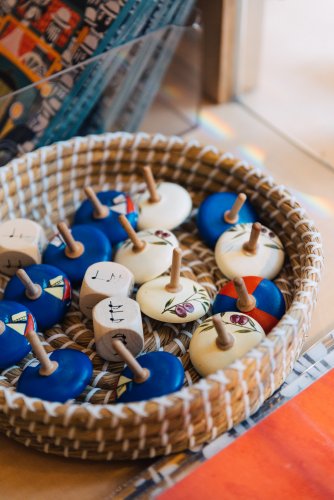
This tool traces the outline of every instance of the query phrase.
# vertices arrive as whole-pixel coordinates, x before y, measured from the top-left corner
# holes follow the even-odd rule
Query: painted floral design
[[[261,230],[261,236],[265,238],[268,241],[263,243],[263,246],[271,248],[278,250],[284,251],[283,247],[278,240],[278,238],[272,230],[262,225]],[[230,228],[228,232],[237,233],[232,237],[232,241],[233,240],[245,235],[250,234],[250,229],[251,225],[248,223],[242,223],[237,225]],[[228,252],[235,249],[232,245],[228,248],[224,249],[225,252]]]
[[[165,230],[161,230],[151,231],[147,230],[145,231],[141,231],[138,236],[148,243],[154,245],[169,245],[173,247],[174,247],[173,243],[168,239],[172,237],[172,233],[169,232]],[[130,239],[129,239],[124,243],[123,248],[125,248],[129,247],[132,243]],[[154,240],[152,241],[149,240],[150,236]]]
[[[222,313],[221,316],[222,322],[226,325],[239,325],[244,328],[233,331],[233,333],[250,333],[255,332],[262,333],[257,327],[256,323],[249,317],[243,314],[239,313],[231,314],[225,318],[226,313]],[[201,333],[211,330],[213,327],[212,318],[209,318],[202,322],[199,328]]]
[[[167,312],[176,315],[181,318],[186,318],[188,314],[194,312],[195,308],[195,303],[200,303],[205,313],[208,311],[210,304],[206,293],[204,289],[198,288],[194,284],[193,289],[193,293],[181,302],[177,303],[174,303],[175,297],[170,298],[164,305],[164,309],[161,314],[163,314]]]

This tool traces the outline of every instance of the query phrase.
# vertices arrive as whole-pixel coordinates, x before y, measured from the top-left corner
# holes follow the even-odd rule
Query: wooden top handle
[[[52,374],[58,367],[58,363],[55,361],[51,361],[48,356],[37,334],[34,330],[30,330],[30,331],[26,333],[26,336],[31,345],[35,355],[40,362],[41,366],[39,370],[39,374],[43,376],[48,376]]]
[[[144,166],[142,169],[144,178],[149,192],[150,196],[148,200],[151,203],[156,203],[160,201],[160,196],[158,193],[156,183],[150,166]]]
[[[146,244],[147,243],[140,239],[125,215],[121,214],[118,219],[120,223],[126,232],[130,240],[132,241],[133,245],[133,251],[138,253],[145,249]]]
[[[27,273],[24,269],[18,269],[16,273],[16,275],[18,278],[26,288],[25,293],[28,298],[32,300],[36,300],[40,297],[42,293],[42,289],[40,285],[38,284],[33,283],[33,282]]]
[[[220,314],[217,314],[211,318],[214,326],[217,333],[217,337],[216,342],[218,348],[222,350],[229,350],[234,344],[235,340],[233,336],[227,330],[223,322],[222,321]]]
[[[134,357],[131,353],[119,339],[113,339],[112,342],[112,346],[120,357],[126,364],[134,375],[134,381],[137,383],[142,383],[146,381],[150,375],[150,371],[142,367]]]
[[[75,241],[70,230],[65,222],[59,222],[57,225],[58,230],[66,244],[65,253],[67,257],[75,259],[79,257],[83,254],[84,250],[84,246],[81,242]]]
[[[102,219],[108,217],[110,212],[108,206],[102,204],[92,187],[88,186],[87,185],[84,189],[85,194],[92,204],[94,209],[93,213],[93,217],[97,219]]]
[[[172,262],[170,278],[170,282],[166,285],[165,289],[169,292],[174,293],[178,292],[182,290],[182,287],[180,283],[181,262],[182,260],[182,253],[181,249],[177,247],[178,248],[174,248],[173,253],[173,258]]]
[[[226,223],[235,224],[238,222],[239,218],[239,213],[247,198],[246,194],[242,193],[240,193],[237,197],[231,209],[226,211],[224,214],[224,219]]]
[[[242,312],[248,312],[252,310],[256,307],[256,300],[254,296],[248,293],[248,291],[243,278],[237,277],[233,281],[238,296],[237,303],[237,308]]]
[[[257,253],[258,242],[261,231],[261,225],[259,222],[255,222],[252,226],[250,237],[248,242],[244,243],[243,248],[244,252],[247,254],[253,255]]]

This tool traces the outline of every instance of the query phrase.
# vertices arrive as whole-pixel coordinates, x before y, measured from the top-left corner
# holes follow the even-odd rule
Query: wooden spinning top
[[[97,228],[90,225],[84,225],[72,226],[71,232],[65,222],[61,222],[57,225],[60,235],[56,235],[50,242],[43,256],[44,263],[53,265],[66,273],[70,281],[75,284],[81,282],[88,267],[96,262],[111,260],[112,254],[112,249],[109,241],[105,234]]]
[[[127,368],[121,373],[118,384],[117,391],[117,397],[119,402],[132,402],[145,400],[169,394],[178,390],[182,387],[184,379],[184,370],[180,361],[173,355],[167,352],[158,351],[145,354],[141,356],[136,360],[130,352],[120,340],[112,340],[112,348],[117,352],[119,357],[127,364]]]
[[[71,304],[71,285],[65,273],[56,267],[45,264],[39,264],[26,267],[17,271],[16,276],[12,277],[6,287],[4,295],[5,299],[9,300],[13,300],[23,304],[31,310],[35,317],[37,322],[38,328],[43,331],[62,321]]]
[[[59,402],[63,403],[74,398],[78,397],[88,384],[92,376],[93,368],[91,361],[85,354],[79,351],[71,349],[62,349],[53,351],[50,357],[47,355],[35,331],[31,330],[26,334],[33,349],[35,355],[40,362],[34,366],[30,365],[25,368],[18,381],[17,387],[17,391],[29,396],[55,402]]]
[[[270,279],[274,279],[284,265],[284,249],[280,240],[274,232],[257,222],[252,224],[238,224],[223,233],[218,240],[215,249],[215,258],[218,266],[221,271],[227,278],[232,279],[235,277],[254,275]]]
[[[119,220],[126,232],[129,238],[117,251],[115,258],[115,262],[121,264],[129,269],[133,273],[136,284],[141,284],[151,280],[163,274],[170,266],[172,261],[173,249],[178,246],[178,242],[174,234],[167,230],[163,229],[150,229],[141,231],[136,233],[123,215],[119,215]]]
[[[271,281],[261,277],[251,276],[240,278],[236,278],[222,287],[215,299],[213,305],[213,314],[229,311],[233,311],[246,313],[260,324],[266,333],[270,332],[272,328],[276,325],[285,312],[285,303],[284,298],[279,288]]]
[[[205,320],[195,331],[190,342],[189,351],[191,361],[197,372],[203,376],[206,376],[226,367],[245,354],[257,345],[265,335],[261,326],[254,320],[245,314],[238,314],[229,311],[222,314],[216,315]]]
[[[190,215],[192,207],[192,201],[190,195],[184,188],[177,184],[169,182],[162,182],[156,185],[152,172],[151,167],[145,166],[142,170],[147,187],[147,191],[138,198],[139,213],[138,224],[139,230],[148,229],[157,227],[169,230],[177,227]]]
[[[206,242],[209,247],[214,248],[217,241],[222,234],[233,226],[238,223],[248,223],[255,222],[258,218],[256,213],[251,204],[247,200],[245,193],[218,192],[208,196],[201,204],[198,210],[197,217],[197,225],[201,238]]]
[[[120,214],[124,215],[127,219],[129,223],[133,228],[137,227],[138,214],[134,204],[130,196],[124,192],[114,191],[108,191],[100,192],[96,194],[92,187],[89,186],[84,188],[85,193],[88,199],[83,202],[75,214],[74,221],[74,225],[84,224],[88,224],[102,231],[107,237],[112,245],[117,244],[127,238],[126,232],[120,224],[118,218]]]
[[[178,247],[173,250],[173,259],[171,272],[171,276],[162,276],[146,283],[139,288],[136,298],[143,313],[154,319],[165,322],[180,323],[193,321],[203,316],[208,311],[210,304],[210,300],[206,290],[195,281],[180,276],[181,264],[181,251]]]

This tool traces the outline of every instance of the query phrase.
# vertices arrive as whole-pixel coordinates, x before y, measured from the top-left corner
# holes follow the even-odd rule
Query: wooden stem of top
[[[80,257],[84,251],[84,247],[82,243],[78,241],[75,241],[66,223],[65,222],[61,222],[57,224],[58,230],[66,244],[65,253],[67,257],[74,259]]]
[[[239,213],[247,198],[246,194],[242,193],[240,193],[237,197],[231,209],[226,211],[224,214],[224,219],[226,223],[234,224],[238,222],[239,218]]]
[[[253,295],[249,294],[244,281],[242,278],[238,277],[233,280],[234,285],[237,292],[238,297],[237,302],[237,307],[239,311],[244,312],[248,312],[252,310],[256,307],[256,300]]]
[[[16,275],[25,287],[26,288],[25,293],[28,298],[32,300],[36,300],[40,297],[42,293],[42,289],[40,285],[34,283],[24,269],[18,269],[16,273]]]
[[[4,322],[2,321],[0,321],[0,335],[4,333],[6,329],[6,326]]]
[[[143,175],[148,189],[150,196],[148,200],[151,203],[155,203],[159,202],[161,197],[158,193],[154,177],[150,166],[144,166],[142,170],[143,171]]]
[[[259,237],[261,232],[261,225],[259,222],[255,222],[252,226],[250,237],[248,242],[244,243],[243,248],[244,252],[247,254],[254,255],[257,253],[257,249]]]
[[[150,373],[148,369],[142,367],[134,357],[131,353],[120,340],[117,339],[112,341],[112,346],[120,357],[126,364],[134,375],[134,381],[137,383],[142,383],[146,381],[150,375]]]
[[[180,248],[174,248],[173,253],[173,257],[172,264],[171,268],[170,281],[165,287],[165,289],[169,292],[174,293],[178,292],[182,290],[182,287],[180,283],[181,262],[182,258],[182,252]]]
[[[51,361],[48,356],[38,337],[37,333],[32,330],[28,332],[27,331],[26,336],[32,347],[34,353],[41,365],[39,370],[39,374],[43,376],[48,376],[52,374],[58,367],[58,363],[55,361]]]
[[[216,315],[212,317],[213,324],[216,330],[217,334],[216,344],[219,349],[224,350],[229,350],[234,344],[235,339],[234,338],[226,329],[225,325],[223,323],[219,314],[216,314]]]
[[[143,251],[147,243],[140,239],[128,220],[125,215],[121,214],[118,219],[120,223],[126,232],[129,238],[132,242],[133,246],[132,250],[137,253]]]
[[[95,192],[90,186],[86,186],[84,189],[85,194],[92,204],[94,209],[93,213],[93,217],[96,219],[102,219],[108,217],[110,212],[108,207],[105,205],[103,205],[97,196]]]

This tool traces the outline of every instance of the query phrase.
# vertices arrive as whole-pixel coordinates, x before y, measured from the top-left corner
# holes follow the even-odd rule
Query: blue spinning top
[[[60,234],[55,236],[51,241],[46,249],[43,257],[44,263],[53,265],[65,272],[72,284],[77,284],[81,282],[88,267],[97,262],[110,261],[112,256],[112,250],[110,242],[103,232],[93,226],[87,225],[72,226],[72,233],[64,222],[60,222],[57,226]]]
[[[177,391],[182,387],[184,379],[184,370],[180,361],[173,355],[167,352],[150,352],[139,357],[140,363],[137,361],[120,340],[113,340],[112,345],[116,352],[129,367],[122,371],[118,382],[117,391],[117,398],[119,402],[133,402],[145,400],[165,395]]]
[[[71,285],[66,275],[56,267],[45,264],[27,266],[25,269],[19,269],[6,286],[4,298],[10,300],[14,300],[23,304],[31,310],[35,317],[39,330],[45,330],[60,322],[64,317],[70,306],[71,302]]]
[[[127,234],[118,220],[119,215],[122,214],[127,218],[133,228],[136,229],[138,216],[135,206],[130,196],[122,192],[116,191],[110,191],[95,193],[91,187],[85,187],[85,193],[88,199],[83,202],[75,214],[74,220],[74,224],[86,224],[93,225],[105,233],[112,245],[114,245],[128,238]]]
[[[88,384],[92,376],[93,368],[91,361],[85,354],[79,351],[71,349],[62,349],[54,351],[49,357],[46,353],[35,331],[31,330],[27,334],[35,354],[40,363],[34,366],[28,366],[22,373],[18,381],[17,387],[17,391],[31,397],[35,397],[49,401],[64,403],[79,396]]]
[[[15,364],[24,358],[31,350],[31,346],[26,337],[27,330],[36,329],[36,323],[35,319],[29,310],[24,305],[11,301],[4,300],[0,302],[0,370],[3,370]]]
[[[197,225],[201,238],[206,242],[209,247],[214,248],[217,241],[221,234],[236,224],[254,222],[259,219],[252,205],[248,202],[245,193],[238,194],[230,192],[219,192],[209,196],[203,201],[199,207],[197,215]]]

